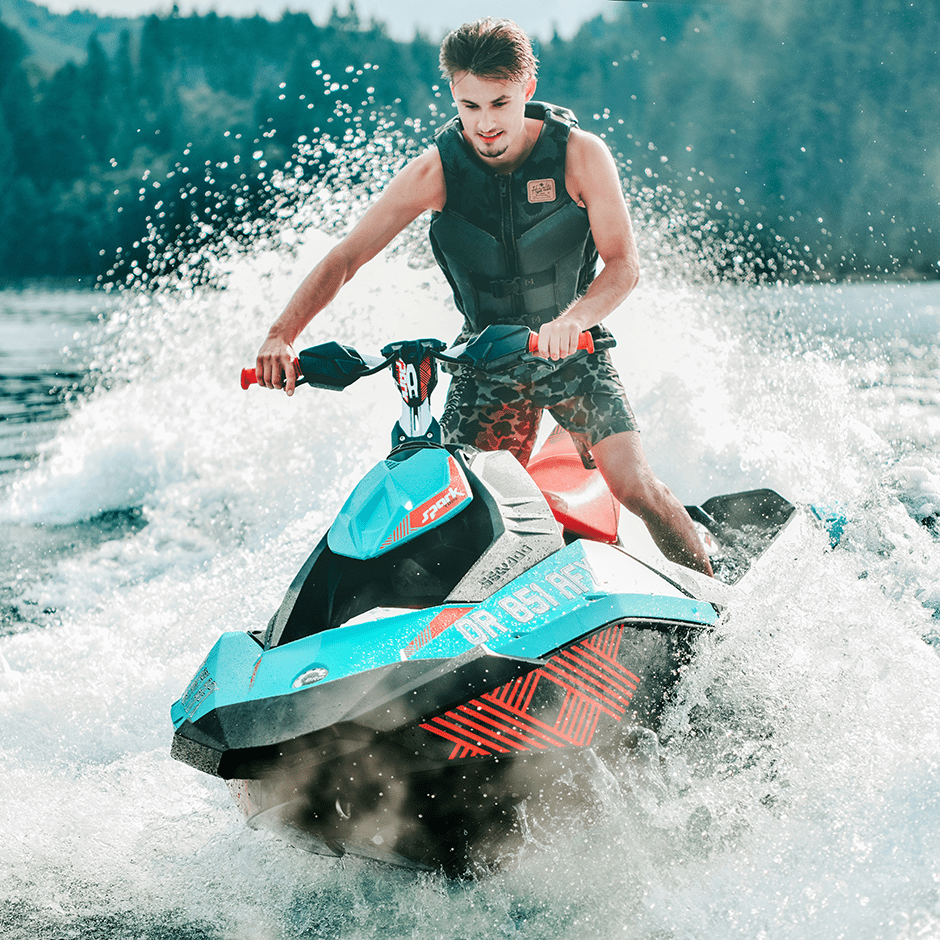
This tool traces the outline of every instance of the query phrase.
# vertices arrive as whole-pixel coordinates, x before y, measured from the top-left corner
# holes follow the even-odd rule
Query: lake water
[[[384,452],[398,406],[383,376],[339,394],[301,388],[295,397],[239,389],[237,377],[296,284],[331,241],[312,228],[290,249],[255,250],[220,259],[213,289],[187,285],[105,293],[38,289],[0,292],[0,926],[5,938],[449,938],[642,938],[646,940],[855,940],[940,937],[940,284],[732,287],[647,259],[642,287],[609,321],[620,342],[615,352],[654,467],[685,503],[740,489],[771,486],[795,502],[840,505],[849,520],[840,546],[809,525],[786,563],[761,572],[697,651],[659,736],[613,769],[622,791],[593,830],[564,837],[491,878],[471,884],[304,854],[243,825],[223,783],[169,759],[170,708],[220,631],[261,627],[353,481]],[[457,333],[458,321],[440,277],[397,253],[373,262],[304,336],[301,346],[333,338],[372,353],[392,339]]]

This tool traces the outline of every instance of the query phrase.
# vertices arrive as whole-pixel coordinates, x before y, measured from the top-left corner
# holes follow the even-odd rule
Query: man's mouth
[[[478,136],[485,143],[491,143],[498,139],[502,132],[495,132],[491,134],[480,133]]]

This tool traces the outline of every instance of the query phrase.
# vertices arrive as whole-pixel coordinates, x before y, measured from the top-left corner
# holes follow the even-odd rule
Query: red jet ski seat
[[[557,426],[529,462],[527,469],[547,500],[557,521],[571,534],[606,543],[615,543],[617,539],[620,505],[614,498],[599,470],[585,468],[570,433]]]

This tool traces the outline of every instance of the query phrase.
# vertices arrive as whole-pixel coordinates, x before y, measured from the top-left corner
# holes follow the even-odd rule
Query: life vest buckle
[[[519,277],[511,279],[494,279],[490,282],[489,291],[496,299],[502,299],[509,296],[521,294],[522,288]]]
[[[476,289],[490,293],[494,298],[499,299],[521,294],[527,291],[553,283],[554,279],[554,269],[552,268],[534,274],[524,275],[513,278],[488,278],[482,275],[471,275],[471,281]]]

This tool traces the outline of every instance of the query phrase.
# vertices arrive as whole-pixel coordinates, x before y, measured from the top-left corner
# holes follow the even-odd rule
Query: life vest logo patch
[[[540,180],[530,180],[527,185],[528,203],[538,203],[553,202],[556,197],[556,188],[554,179],[549,178]]]

